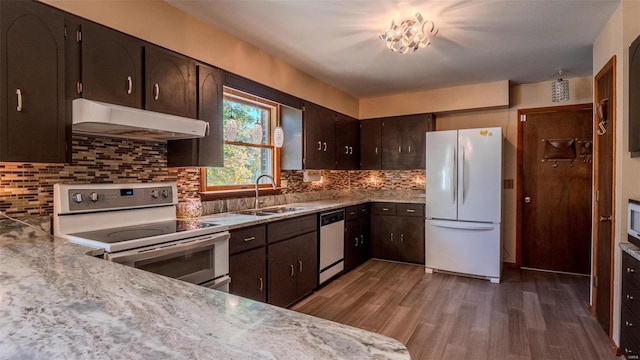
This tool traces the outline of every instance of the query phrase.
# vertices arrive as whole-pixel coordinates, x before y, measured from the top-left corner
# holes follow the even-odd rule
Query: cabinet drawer
[[[317,214],[313,214],[290,219],[284,220],[268,224],[267,226],[268,238],[268,242],[271,243],[290,238],[313,231],[316,231],[318,226],[318,219]]]
[[[640,288],[632,284],[631,281],[623,281],[622,286],[622,295],[621,300],[623,306],[627,306],[631,309],[635,309],[633,310],[640,315]]]
[[[420,204],[411,204],[405,203],[403,204],[397,204],[397,215],[399,216],[422,217],[424,217],[424,205]]]
[[[396,204],[394,203],[374,203],[373,206],[373,214],[376,215],[389,215],[393,216],[396,215]]]
[[[353,205],[355,206],[350,206],[346,208],[345,209],[345,213],[346,221],[352,220],[357,218],[360,217],[359,209],[358,205]]]
[[[622,263],[622,267],[623,283],[626,282],[640,288],[640,262],[627,253],[623,252]]]
[[[628,332],[622,331],[620,337],[620,350],[627,360],[639,359],[640,350],[638,346],[631,336]]]
[[[362,204],[358,205],[358,209],[361,217],[369,217],[370,211],[370,206],[367,202],[366,204]]]
[[[259,247],[266,244],[266,227],[262,225],[239,229],[231,231],[230,242],[229,244],[230,248],[230,254],[234,254],[243,251]]]

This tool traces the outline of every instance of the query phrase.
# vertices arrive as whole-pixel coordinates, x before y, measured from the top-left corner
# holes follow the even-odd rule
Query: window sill
[[[255,189],[240,189],[238,190],[229,190],[209,191],[199,192],[202,201],[210,201],[217,200],[234,198],[251,197],[255,196]],[[259,195],[276,195],[281,194],[281,188],[277,188],[274,190],[271,188],[260,188],[259,191]]]

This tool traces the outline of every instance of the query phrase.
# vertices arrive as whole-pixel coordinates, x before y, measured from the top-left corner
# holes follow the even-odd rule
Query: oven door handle
[[[214,234],[202,236],[191,239],[182,240],[182,242],[170,242],[163,244],[155,245],[151,247],[131,250],[122,252],[106,254],[106,259],[114,262],[123,264],[161,257],[177,253],[181,253],[209,248],[217,242],[224,240],[229,239],[229,232],[223,232]]]

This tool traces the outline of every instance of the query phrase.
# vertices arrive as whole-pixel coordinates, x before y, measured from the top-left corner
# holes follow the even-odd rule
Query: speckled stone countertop
[[[310,214],[344,208],[349,206],[372,202],[405,203],[425,204],[425,197],[415,197],[400,198],[396,197],[391,198],[383,197],[345,197],[328,199],[309,202],[302,202],[292,203],[285,205],[275,206],[276,208],[283,206],[294,208],[296,210],[283,213],[279,213],[259,216],[253,215],[240,214],[233,212],[202,216],[200,220],[207,222],[228,226],[229,230],[261,224],[300,216]],[[266,207],[262,210],[267,210],[274,207]]]
[[[17,227],[1,226],[0,231],[0,359],[74,359],[81,358],[104,359],[124,358],[135,359],[410,359],[407,349],[397,341],[377,334],[168,278],[85,255],[89,249],[61,239]]]
[[[636,259],[640,261],[640,248],[639,248],[633,244],[628,242],[621,242],[619,245],[621,249],[621,250],[630,255]]]

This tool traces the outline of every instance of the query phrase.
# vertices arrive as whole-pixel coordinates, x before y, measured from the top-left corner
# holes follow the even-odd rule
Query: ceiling
[[[519,83],[529,83],[551,80],[560,68],[566,78],[592,75],[592,43],[618,5],[619,0],[435,0],[406,2],[373,0],[165,0],[174,6],[227,32],[289,63],[299,69],[355,97],[359,98],[503,80]],[[425,18],[433,20],[439,31],[431,45],[412,54],[392,53],[378,37],[400,11],[409,12],[413,8],[421,12]]]

